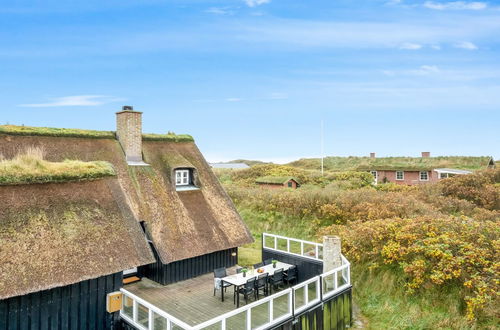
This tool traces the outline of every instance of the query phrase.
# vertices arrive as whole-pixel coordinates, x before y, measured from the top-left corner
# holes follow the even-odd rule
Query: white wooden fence
[[[334,269],[284,290],[219,316],[195,326],[191,326],[123,288],[121,290],[124,296],[122,307],[119,315],[128,323],[141,330],[186,330],[217,329],[224,330],[229,329],[262,330],[278,324],[326,300],[350,286],[350,262],[342,255],[342,265]],[[264,233],[263,238],[263,244],[265,248],[322,261],[322,244],[311,242]],[[259,317],[254,317],[255,312],[258,308]],[[271,242],[271,246],[266,243],[266,239]]]

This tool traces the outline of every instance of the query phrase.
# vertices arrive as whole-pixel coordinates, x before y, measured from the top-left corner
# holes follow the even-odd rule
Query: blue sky
[[[500,1],[478,1],[336,0],[322,1],[258,0],[209,1],[201,0],[92,0],[80,1],[33,0],[4,2],[0,9],[0,123],[113,130],[115,125],[114,112],[126,103],[143,112],[144,131],[159,133],[170,131],[192,134],[210,162],[240,158],[283,161],[320,155],[320,122],[324,121],[325,155],[365,155],[375,151],[379,156],[402,155],[417,156],[422,151],[431,151],[433,155],[491,155],[500,160]]]

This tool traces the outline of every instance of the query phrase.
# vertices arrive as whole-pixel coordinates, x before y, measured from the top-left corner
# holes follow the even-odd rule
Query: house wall
[[[419,179],[420,175],[420,171],[404,171],[404,180],[396,180],[396,171],[377,171],[378,175],[378,183],[384,183],[384,178],[387,178],[387,182],[392,182],[397,184],[414,185],[426,183],[439,181],[438,177],[438,173],[434,171],[428,171],[428,175],[429,179],[428,181],[420,181]]]
[[[280,184],[270,184],[258,183],[261,188],[268,189],[281,189],[285,186],[284,185]]]
[[[282,253],[278,251],[262,248],[262,260],[270,259],[274,259],[290,264],[297,266],[298,274],[298,281],[301,282],[309,279],[316,276],[320,275],[323,271],[323,262],[314,260],[309,258],[301,257],[297,255],[293,255],[286,253]]]
[[[185,280],[204,274],[212,272],[217,268],[226,267],[231,267],[236,265],[238,260],[237,252],[237,248],[233,248],[225,250],[218,251],[200,256],[173,262],[168,264],[163,264],[153,246],[152,248],[156,259],[155,263],[144,266],[138,268],[138,274],[148,278],[163,285]],[[237,255],[232,256],[233,252]]]
[[[122,286],[122,272],[89,280],[66,286],[6,299],[0,301],[0,330],[15,330],[62,329],[113,329],[119,322],[118,312],[110,314],[106,310],[106,297],[108,293],[118,291]]]
[[[326,330],[351,328],[352,322],[352,289],[349,288],[344,291],[334,296],[322,304],[320,304],[316,307],[308,310],[299,315],[295,315],[293,319],[289,320],[278,326],[271,329],[276,330]]]

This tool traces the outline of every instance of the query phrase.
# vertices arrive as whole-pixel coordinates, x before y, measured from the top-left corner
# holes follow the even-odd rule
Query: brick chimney
[[[430,156],[430,152],[421,152],[421,157],[424,158],[429,158]]]
[[[376,156],[375,152],[371,152],[370,154],[370,158],[375,159],[376,157]]]
[[[122,111],[116,113],[117,125],[117,137],[125,153],[127,162],[142,162],[142,112],[134,111],[132,106],[123,106]]]

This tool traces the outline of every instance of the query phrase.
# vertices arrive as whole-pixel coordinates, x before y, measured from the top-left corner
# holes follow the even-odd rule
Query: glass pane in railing
[[[291,314],[290,308],[290,304],[289,304],[291,297],[289,294],[285,294],[274,299],[273,302],[273,319],[276,319],[284,316],[288,314]]]
[[[302,287],[301,287],[296,290],[295,291],[294,304],[294,308],[297,309],[305,305],[306,304],[305,293],[306,287],[304,286]]]
[[[153,312],[153,330],[163,330],[167,329],[167,323],[169,322],[165,318],[158,314]]]
[[[309,257],[316,258],[316,245],[312,244],[304,243],[304,248],[303,255]]]
[[[149,327],[149,309],[143,305],[139,303],[138,304],[138,317],[137,322],[147,328]]]
[[[277,249],[281,251],[287,251],[287,239],[279,238],[277,240]]]
[[[335,281],[334,274],[329,274],[331,275],[323,276],[323,294],[325,294],[335,290]]]
[[[172,322],[172,325],[171,330],[186,330],[186,329]]]
[[[260,327],[270,322],[270,318],[269,307],[270,305],[269,301],[266,302],[258,305],[254,307],[252,307],[251,312],[251,329],[255,329]]]
[[[247,311],[245,310],[241,312],[226,319],[226,329],[229,330],[239,330],[246,329],[247,317]]]
[[[343,270],[341,270],[337,272],[338,285],[339,287],[347,283],[346,279],[343,276]]]
[[[123,307],[123,313],[127,316],[132,319],[133,317],[133,299],[127,296],[124,296]]]
[[[322,246],[318,246],[318,258],[322,260],[323,258],[323,248]]]
[[[221,330],[222,328],[222,321],[218,321],[220,322],[217,322],[213,324],[203,328],[201,329],[205,330]]]
[[[301,243],[296,241],[290,240],[290,252],[293,253],[301,255]]]
[[[269,236],[265,236],[264,241],[264,247],[273,248],[274,248],[274,237]]]
[[[317,294],[317,292],[318,282],[313,282],[308,284],[308,302],[310,302],[319,298]]]

